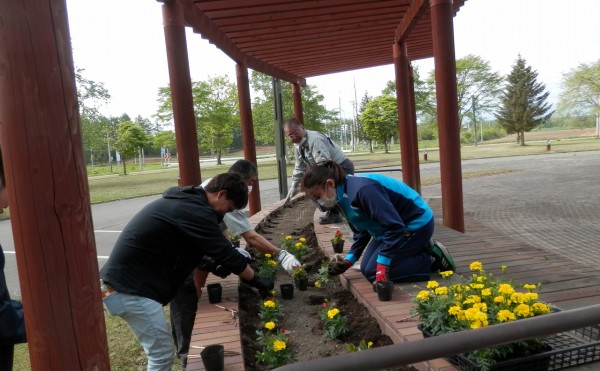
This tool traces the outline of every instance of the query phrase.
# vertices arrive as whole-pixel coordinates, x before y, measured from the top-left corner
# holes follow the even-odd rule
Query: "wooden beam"
[[[405,41],[405,40],[410,33],[413,27],[418,23],[420,18],[423,14],[428,8],[427,5],[429,5],[429,0],[416,0],[411,3],[404,17],[397,28],[395,34],[396,43],[399,44]]]
[[[235,61],[255,70],[292,83],[298,83],[305,87],[306,81],[304,77],[298,76],[243,53],[222,31],[218,29],[204,13],[189,0],[175,0],[184,7],[184,14],[187,25],[193,28],[195,32],[200,33]]]

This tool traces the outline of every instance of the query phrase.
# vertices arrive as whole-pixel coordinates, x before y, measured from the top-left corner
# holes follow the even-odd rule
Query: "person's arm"
[[[314,159],[316,164],[321,164],[325,162],[330,160],[334,160],[332,151],[334,148],[325,135],[319,132],[314,138],[311,144],[310,150],[311,154]]]
[[[254,230],[250,230],[242,234],[242,236],[247,243],[258,250],[263,253],[268,253],[276,257],[278,261],[285,270],[290,273],[293,267],[301,265],[301,264],[294,255],[275,246],[271,243],[265,238]]]

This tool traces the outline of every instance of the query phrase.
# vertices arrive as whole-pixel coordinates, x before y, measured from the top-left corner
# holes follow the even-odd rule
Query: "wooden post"
[[[93,230],[88,186],[83,151],[66,4],[64,0],[30,0],[28,1],[3,1],[0,10],[0,123],[0,138],[5,164],[12,224],[29,346],[31,366],[32,370],[110,370],[104,315],[100,295],[97,255]]]
[[[292,83],[292,90],[293,108],[295,117],[303,124],[306,124],[304,123],[303,114],[303,108],[301,94],[301,87],[299,83]]]
[[[393,52],[396,80],[396,94],[398,109],[398,127],[400,136],[401,158],[403,182],[418,192],[420,192],[420,186],[418,160],[418,151],[416,141],[416,123],[413,124],[411,109],[409,72],[408,63],[408,59],[406,43],[403,42],[401,45],[393,44]]]
[[[237,85],[239,105],[241,125],[242,140],[244,151],[244,158],[249,161],[257,165],[256,150],[256,145],[253,130],[253,124],[251,106],[251,100],[247,67],[239,63],[236,66]],[[249,196],[249,207],[250,215],[253,215],[261,210],[259,181],[253,185],[253,189]]]
[[[164,30],[168,64],[174,123],[176,135],[177,150],[180,173],[180,186],[199,185],[201,180],[197,134],[193,104],[192,91],[184,23],[183,8],[178,2],[165,2],[162,7],[163,13]]]
[[[460,232],[464,232],[464,218],[460,144],[460,131],[458,115],[455,55],[454,44],[452,0],[430,0],[434,53],[438,127],[439,137],[443,224]]]

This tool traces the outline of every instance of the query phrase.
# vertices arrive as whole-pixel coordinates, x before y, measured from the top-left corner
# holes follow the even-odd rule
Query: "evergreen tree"
[[[521,145],[525,145],[524,133],[529,131],[543,123],[551,117],[554,111],[551,111],[551,105],[546,102],[549,95],[545,90],[545,84],[536,81],[538,74],[527,65],[525,60],[519,55],[512,69],[511,73],[507,76],[506,83],[501,99],[501,107],[495,115],[500,124],[506,129],[507,133],[517,133],[517,140]]]

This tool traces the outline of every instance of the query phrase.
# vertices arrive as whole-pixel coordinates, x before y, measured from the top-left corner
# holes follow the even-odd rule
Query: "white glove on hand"
[[[250,253],[244,249],[239,247],[237,247],[236,250],[249,261],[252,260],[252,257]]]
[[[281,250],[277,258],[278,261],[281,265],[288,273],[291,272],[292,268],[296,266],[300,266],[301,264],[296,258],[295,256],[284,250]]]

